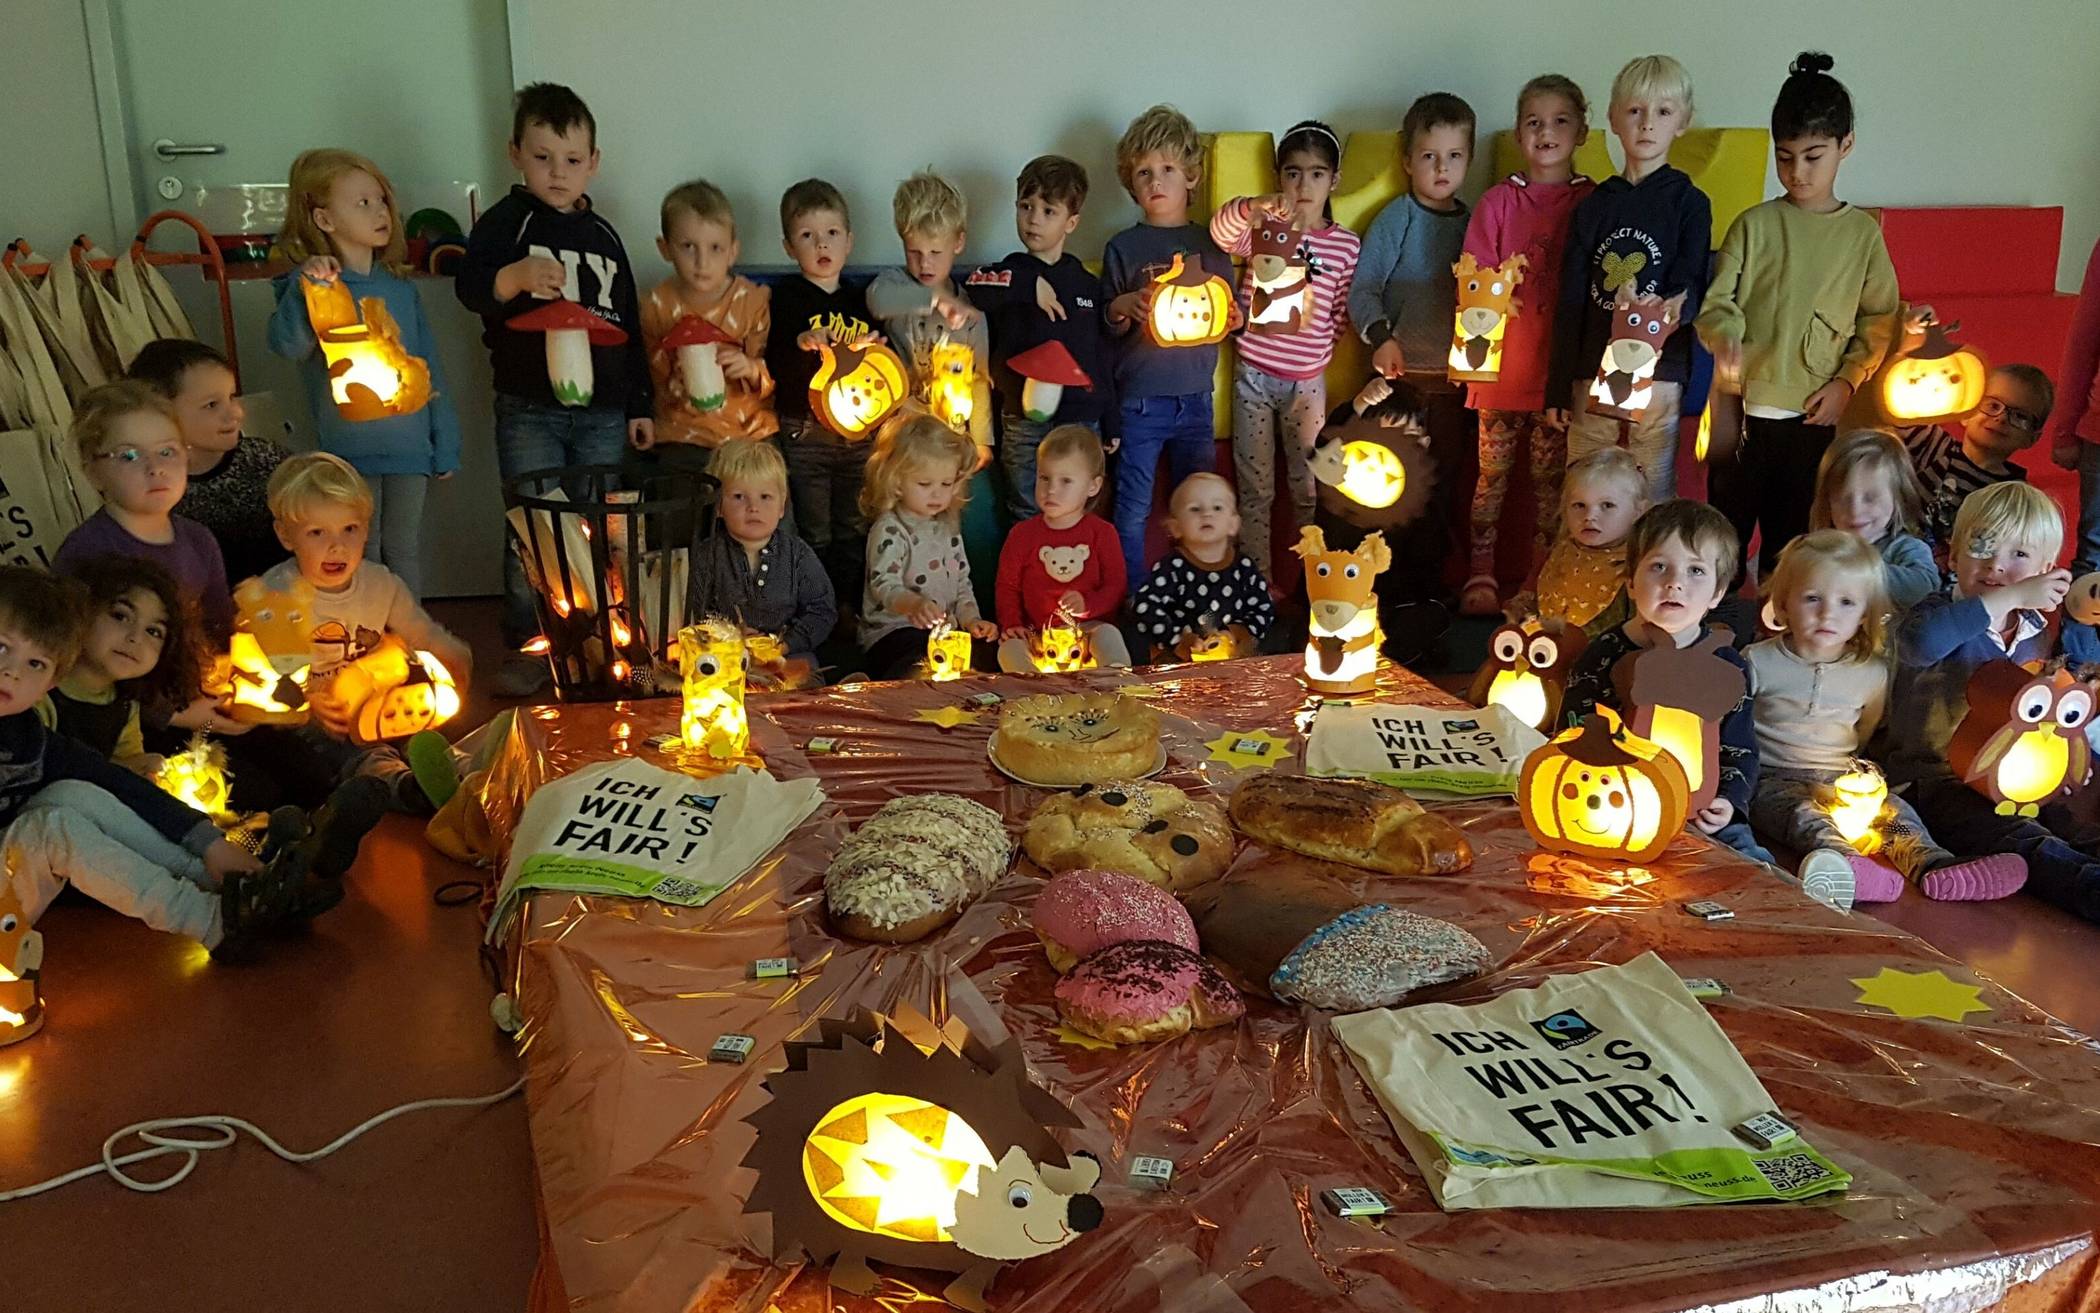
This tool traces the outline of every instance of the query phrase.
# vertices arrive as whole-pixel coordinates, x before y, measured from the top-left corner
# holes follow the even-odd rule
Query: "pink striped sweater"
[[[1237,358],[1276,377],[1299,381],[1321,375],[1331,361],[1335,342],[1345,328],[1348,289],[1360,254],[1359,235],[1331,221],[1324,229],[1305,233],[1299,251],[1309,261],[1314,302],[1312,315],[1297,331],[1286,333],[1241,333],[1236,339]],[[1252,248],[1251,198],[1241,197],[1224,204],[1210,219],[1211,238],[1225,251],[1244,260]],[[1251,273],[1242,270],[1240,295],[1242,312],[1248,311],[1252,291]]]

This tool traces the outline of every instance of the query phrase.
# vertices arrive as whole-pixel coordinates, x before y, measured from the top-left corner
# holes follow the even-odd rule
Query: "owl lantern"
[[[575,408],[589,407],[593,399],[595,383],[592,348],[626,343],[626,331],[572,300],[557,299],[507,321],[511,330],[545,333],[549,381],[555,398],[564,406]]]
[[[2002,658],[1979,667],[1966,684],[1968,709],[1948,745],[1948,764],[1973,788],[1994,802],[1999,815],[2035,817],[2044,802],[2083,785],[2092,771],[2086,728],[2100,694],[2094,685],[2077,680],[2063,667],[2040,675]]]
[[[1414,420],[1391,426],[1358,416],[1325,430],[1308,460],[1321,507],[1353,527],[1366,530],[1399,528],[1413,521],[1428,504],[1435,476],[1426,446],[1427,432]]]
[[[1990,370],[1981,353],[1954,343],[1948,335],[1960,324],[1942,325],[1935,321],[1927,324],[1920,344],[1884,369],[1880,379],[1881,408],[1892,422],[1903,425],[1933,424],[1965,416],[1983,401]]]
[[[1609,707],[1602,707],[1580,727],[1564,732],[1530,754],[1523,765],[1517,795],[1524,825],[1541,848],[1552,852],[1615,863],[1645,863],[1657,859],[1682,830],[1688,815],[1688,784],[1677,760],[1660,746],[1627,732]]]
[[[714,759],[740,758],[748,749],[749,725],[745,704],[744,642],[737,624],[713,617],[679,631],[677,642],[683,685],[679,737],[687,749],[704,751]]]
[[[1151,298],[1146,318],[1146,329],[1153,343],[1164,348],[1194,347],[1218,343],[1231,331],[1236,313],[1232,289],[1225,279],[1207,272],[1201,262],[1176,251],[1167,270],[1152,280],[1150,287]]]
[[[1860,853],[1871,855],[1881,846],[1881,837],[1875,826],[1886,803],[1888,792],[1886,781],[1878,767],[1870,761],[1857,760],[1833,781],[1828,813],[1831,821],[1845,841]]]
[[[966,630],[957,630],[944,621],[928,632],[925,658],[926,678],[934,682],[948,682],[957,680],[970,671],[972,659],[972,638]]]
[[[1383,636],[1379,623],[1375,579],[1392,561],[1381,533],[1371,533],[1351,551],[1328,550],[1321,528],[1306,525],[1293,549],[1304,562],[1310,610],[1310,635],[1305,654],[1305,678],[1312,689],[1327,696],[1343,696],[1366,692],[1375,682]]]
[[[928,406],[935,417],[976,444],[984,447],[991,442],[989,385],[978,371],[974,350],[965,343],[954,341],[944,336],[932,347],[928,385]]]
[[[905,365],[895,352],[871,339],[841,345],[825,344],[820,347],[820,363],[812,378],[809,395],[810,411],[834,432],[847,439],[864,439],[907,394]]]
[[[1499,380],[1504,340],[1510,319],[1517,315],[1521,307],[1514,290],[1522,282],[1528,257],[1519,252],[1495,267],[1481,267],[1469,251],[1452,267],[1458,281],[1458,297],[1446,376],[1452,381],[1491,383]]]
[[[0,1048],[29,1038],[40,1029],[46,1017],[40,986],[43,947],[41,934],[31,928],[26,910],[17,894],[4,881],[0,881]]]
[[[425,361],[408,353],[401,343],[398,325],[379,298],[365,298],[359,306],[340,278],[323,282],[302,277],[301,282],[311,323],[327,369],[331,398],[342,418],[356,423],[416,413],[428,404],[432,394],[429,367]]]
[[[183,750],[165,756],[154,778],[160,788],[189,807],[203,813],[224,826],[234,819],[230,804],[230,773],[224,745],[200,732],[193,736]]]
[[[1309,262],[1302,253],[1302,234],[1288,220],[1262,213],[1250,232],[1250,250],[1247,262],[1250,292],[1245,331],[1251,334],[1297,333],[1313,316],[1314,296]]]
[[[1697,813],[1713,800],[1720,786],[1719,724],[1744,698],[1748,685],[1742,668],[1717,654],[1733,640],[1732,632],[1718,625],[1691,646],[1680,648],[1667,636],[1656,635],[1651,645],[1624,656],[1613,668],[1612,677],[1629,730],[1638,737],[1654,743],[1675,757],[1687,780],[1690,812]]]
[[[1611,333],[1589,392],[1587,411],[1629,423],[1640,421],[1652,400],[1655,376],[1664,345],[1679,324],[1685,297],[1681,292],[1666,300],[1652,295],[1636,296],[1631,278],[1618,287],[1611,313]]]
[[[1490,657],[1477,672],[1468,698],[1481,707],[1501,705],[1526,725],[1543,733],[1559,723],[1566,679],[1587,645],[1583,629],[1556,619],[1531,619],[1503,625],[1490,637]]]
[[[1062,342],[1051,339],[1011,357],[1007,362],[1010,369],[1022,379],[1021,404],[1025,418],[1038,423],[1047,423],[1054,418],[1061,404],[1063,391],[1068,387],[1092,387],[1092,379],[1080,366]]]
[[[677,321],[659,344],[658,349],[670,354],[676,363],[687,401],[696,412],[707,414],[722,409],[726,403],[727,379],[718,358],[718,350],[723,345],[737,346],[736,340],[711,322],[697,315],[686,315]]]
[[[1032,666],[1038,673],[1063,673],[1097,668],[1098,662],[1090,635],[1067,615],[1060,613],[1029,637],[1029,655]]]

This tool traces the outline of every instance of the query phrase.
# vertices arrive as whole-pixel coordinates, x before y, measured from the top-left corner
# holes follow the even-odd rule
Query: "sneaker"
[[[2024,886],[2028,873],[2026,861],[2016,854],[1999,854],[1960,862],[1928,872],[1919,881],[1922,891],[1930,898],[1947,901],[1988,901],[2010,896]]]
[[[515,653],[505,658],[493,682],[493,692],[498,696],[509,698],[523,698],[535,696],[543,690],[551,680],[551,671],[545,658]]]
[[[434,810],[442,808],[458,790],[460,783],[460,768],[450,743],[440,734],[432,730],[425,730],[412,736],[406,743],[404,753],[417,783]]]
[[[1856,895],[1856,878],[1853,866],[1847,855],[1826,849],[1814,849],[1804,856],[1796,870],[1805,893],[1816,900],[1839,910],[1850,911],[1854,904]]]
[[[1906,883],[1900,871],[1890,864],[1872,856],[1854,855],[1848,858],[1855,880],[1854,903],[1884,903],[1897,901],[1901,896]]]
[[[221,884],[221,941],[209,951],[213,960],[234,965],[252,960],[260,940],[267,931],[304,914],[296,885],[274,866],[261,871],[229,874]]]

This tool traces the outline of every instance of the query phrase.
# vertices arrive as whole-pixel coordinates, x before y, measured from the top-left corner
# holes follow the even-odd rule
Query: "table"
[[[831,802],[746,878],[701,910],[574,896],[533,896],[509,938],[544,1227],[536,1309],[824,1309],[822,1281],[768,1264],[769,1223],[740,1213],[752,1176],[738,1167],[783,1041],[812,1034],[816,1018],[900,1003],[960,1016],[989,1041],[1017,1036],[1038,1080],[1073,1106],[1085,1124],[1065,1141],[1102,1159],[1105,1225],[1060,1252],[1006,1269],[991,1293],[996,1310],[1551,1310],[1881,1308],[2047,1310],[2100,1307],[2100,1046],[1907,934],[1806,900],[1791,882],[1700,839],[1684,838],[1648,870],[1618,872],[1537,852],[1508,802],[1450,806],[1479,855],[1465,875],[1409,881],[1326,867],[1370,896],[1464,924],[1495,953],[1491,972],[1420,996],[1469,1003],[1564,972],[1656,951],[1683,975],[1717,977],[1731,988],[1711,1009],[1785,1113],[1856,1179],[1836,1202],[1633,1210],[1441,1212],[1319,1013],[1253,1000],[1242,1024],[1157,1045],[1097,1051],[1059,1041],[1050,970],[1026,921],[1041,875],[1024,861],[952,927],[916,945],[885,949],[833,939],[823,921],[821,871],[844,833],[889,798],[923,790],[961,793],[1002,811],[1015,832],[1042,795],[995,774],[984,753],[996,713],[947,729],[918,717],[971,696],[1146,685],[1165,718],[1169,783],[1222,797],[1249,768],[1211,759],[1210,741],[1266,729],[1299,761],[1312,707],[1289,657],[1215,665],[879,685],[753,699],[754,747],[779,777],[819,776]],[[540,709],[520,716],[491,778],[490,801],[499,829],[538,781],[620,753],[652,753],[645,740],[676,725],[675,701]],[[1963,1020],[1892,1016],[1853,984],[1888,968],[1979,987]],[[1376,1224],[1330,1217],[1316,1195],[1337,1184],[1378,1188],[1399,1210]],[[839,1299],[850,1311],[899,1308],[946,1278],[894,1272],[874,1300]],[[1129,1162],[1139,1154],[1172,1158],[1177,1171],[1165,1194],[1128,1188]],[[1411,673],[1383,673],[1382,700],[1449,702]],[[759,1049],[742,1067],[704,1061],[717,1035],[752,1034]],[[747,980],[754,958],[799,957],[797,980]],[[1729,903],[1734,920],[1703,923],[1678,908],[1698,897]],[[842,740],[829,756],[801,750],[817,734]],[[1291,861],[1245,845],[1241,864]]]

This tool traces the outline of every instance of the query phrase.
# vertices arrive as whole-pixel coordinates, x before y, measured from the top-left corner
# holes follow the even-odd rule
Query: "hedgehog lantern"
[[[771,1102],[747,1119],[758,1137],[741,1164],[759,1173],[745,1212],[771,1214],[775,1258],[804,1254],[829,1268],[830,1284],[863,1295],[876,1285],[868,1261],[961,1274],[943,1292],[951,1304],[982,1313],[985,1291],[1001,1264],[1052,1252],[1099,1225],[1104,1213],[1090,1191],[1101,1175],[1098,1160],[1081,1153],[1067,1161],[1049,1129],[1080,1124],[1067,1107],[1030,1082],[1017,1041],[989,1051],[952,1021],[941,1031],[914,1013],[888,1018],[864,1013],[847,1022],[821,1021],[819,1041],[787,1044],[788,1068],[765,1079]]]

